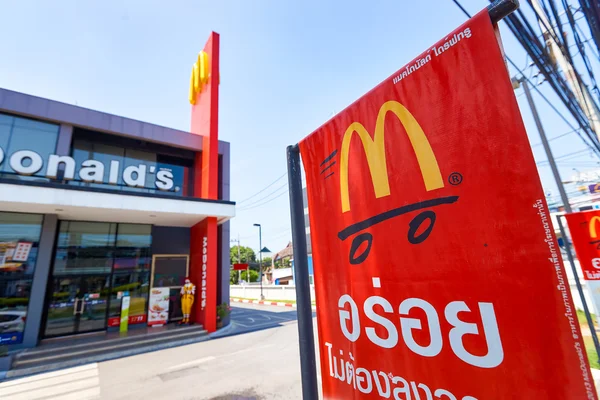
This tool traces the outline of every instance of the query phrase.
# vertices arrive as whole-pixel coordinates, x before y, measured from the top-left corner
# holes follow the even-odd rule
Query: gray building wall
[[[190,254],[190,228],[180,227],[152,226],[152,254]]]
[[[45,308],[45,299],[46,291],[54,250],[54,246],[58,224],[58,219],[57,215],[48,214],[44,216],[37,257],[33,279],[23,339],[22,344],[10,347],[12,348],[27,347],[35,347],[38,343],[40,335],[40,330],[44,328],[42,325]]]
[[[56,151],[57,155],[70,155],[74,126],[96,131],[196,151],[202,151],[203,137],[191,133],[101,112],[0,88],[0,112],[22,116],[60,124],[59,134]],[[19,345],[11,345],[11,349],[36,346],[39,341],[45,307],[45,298],[54,249],[58,219],[56,215],[47,215],[44,219],[40,241],[40,247],[35,269],[23,343]],[[153,254],[190,254],[190,228],[154,226],[152,232],[153,236],[152,249]],[[217,303],[229,302],[230,238],[230,222],[225,222],[219,227],[220,237],[220,264]],[[230,146],[228,142],[219,141],[218,152],[221,156],[221,188],[222,200],[230,200]]]

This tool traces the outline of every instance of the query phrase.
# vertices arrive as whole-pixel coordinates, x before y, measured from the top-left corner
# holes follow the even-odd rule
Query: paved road
[[[301,388],[296,314],[294,309],[280,307],[249,305],[234,306],[232,317],[234,325],[230,332],[234,335],[195,344],[44,374],[0,384],[0,398],[15,400],[56,399],[65,400],[104,399],[108,400],[133,399],[238,400],[301,399]]]

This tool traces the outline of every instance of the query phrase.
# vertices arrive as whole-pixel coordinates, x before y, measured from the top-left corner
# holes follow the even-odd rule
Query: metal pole
[[[491,20],[494,24],[498,22],[519,8],[519,0],[497,0],[492,2],[487,8]]]
[[[519,81],[522,83],[525,93],[527,99],[537,127],[549,163],[564,206],[564,208],[567,213],[571,213],[572,210],[557,167],[542,124],[528,86],[527,80],[523,79]]]
[[[292,234],[296,291],[298,324],[300,355],[302,388],[303,400],[318,400],[317,372],[316,366],[315,345],[313,327],[307,252],[306,236],[304,222],[304,207],[303,202],[300,157],[298,145],[287,147],[288,176],[289,186]]]
[[[260,296],[261,300],[264,300],[263,289],[263,282],[262,251],[262,232],[261,225],[259,225],[259,257],[260,283],[260,288],[261,292]]]
[[[600,344],[591,315],[589,311],[582,287],[575,264],[573,256],[570,248],[569,241],[566,235],[564,227],[562,223],[562,216],[558,216],[557,220],[565,248],[567,252],[568,259],[575,279],[576,284],[582,303],[587,322],[591,332],[599,363],[600,361]]]
[[[240,241],[240,237],[238,232],[238,240],[237,238],[238,246],[238,263],[239,263],[243,262],[241,260]],[[238,285],[241,278],[241,270],[239,270],[238,273]]]

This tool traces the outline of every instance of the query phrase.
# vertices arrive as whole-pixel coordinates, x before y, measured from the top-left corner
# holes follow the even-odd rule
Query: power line
[[[579,107],[575,108],[573,99],[564,97],[569,93],[564,90],[559,93],[558,88],[563,89],[566,84],[561,80],[558,84],[555,74],[549,75],[547,70],[541,68],[538,61],[534,59],[535,63],[546,78],[551,84],[556,93],[566,106],[580,125],[580,129],[584,129],[587,139],[582,136],[580,132],[577,132],[578,135],[586,145],[593,149],[596,154],[600,156],[600,142],[594,139],[594,133],[589,124],[587,119],[583,119],[581,115],[582,111]],[[561,118],[572,130],[577,130],[566,118],[525,74],[509,56],[505,55],[510,64],[520,73],[523,79],[530,83],[533,88],[544,100]],[[509,16],[507,21],[505,21],[521,45],[525,47],[522,36],[519,35],[519,28],[515,26],[515,22]],[[472,18],[471,14],[467,12],[458,0],[452,0],[463,12],[467,17]],[[528,22],[524,21],[530,29],[532,29]],[[522,15],[520,11],[517,12]]]
[[[565,161],[565,159],[567,159],[573,156],[579,155],[579,154],[590,151],[590,149],[583,149],[581,150],[569,153],[555,157],[555,160],[560,160]],[[548,160],[543,160],[536,163],[537,164],[539,165],[544,163],[548,163]]]
[[[579,130],[573,130],[559,135],[555,137],[548,139],[548,142],[559,139],[563,137],[572,134]],[[534,147],[540,146],[543,144],[541,143],[542,142],[531,145],[532,149]]]
[[[287,194],[289,190],[286,190],[280,194],[260,204],[250,207],[240,209],[237,211],[245,211],[256,208],[261,207],[280,197],[285,194]]]
[[[237,203],[238,205],[250,199],[263,192],[270,187],[287,175],[287,172],[280,176],[275,180],[271,183],[259,191],[253,194],[252,196],[248,197],[245,199],[238,202]]]
[[[264,200],[276,193],[282,189],[287,187],[288,186],[287,182],[280,186],[268,194],[248,204],[242,206],[242,209],[244,209],[252,206],[259,203]]]

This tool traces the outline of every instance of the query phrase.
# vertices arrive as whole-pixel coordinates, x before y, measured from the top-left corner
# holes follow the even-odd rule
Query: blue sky
[[[0,52],[0,87],[184,130],[189,130],[190,108],[187,98],[190,68],[212,29],[221,34],[220,138],[232,143],[232,200],[244,200],[286,173],[285,148],[308,134],[464,21],[466,17],[450,0],[390,1],[241,1],[120,1],[85,2],[74,0],[55,2],[39,1],[3,2],[0,32],[3,42]],[[232,221],[232,238],[240,236],[242,245],[258,248],[258,232],[252,223],[261,223],[263,227],[263,245],[274,251],[283,248],[290,239],[288,199],[284,177],[262,193],[240,204],[239,215]],[[571,129],[537,96],[538,107],[549,137],[555,137]],[[545,160],[538,135],[521,89],[517,89],[517,95],[537,161]],[[560,163],[562,178],[570,178],[574,167],[582,171],[592,168],[596,161],[585,152]],[[506,53],[523,68],[528,64],[525,53],[509,31],[501,25]],[[556,156],[571,153],[585,148],[578,136],[571,134],[552,142]],[[548,166],[540,164],[540,173],[545,187],[557,195]],[[485,0],[462,0],[463,4],[472,14],[488,5]],[[540,87],[562,112],[567,113],[545,83]]]

